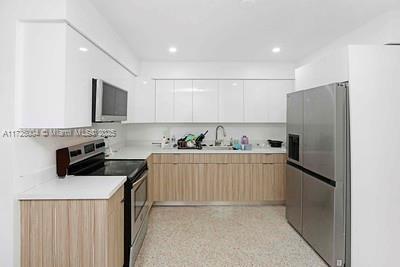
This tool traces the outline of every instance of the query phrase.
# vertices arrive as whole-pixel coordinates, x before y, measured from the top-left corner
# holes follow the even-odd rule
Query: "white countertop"
[[[220,150],[204,149],[200,150],[192,149],[162,148],[153,145],[129,145],[119,149],[111,155],[106,158],[111,159],[144,159],[148,158],[151,154],[170,153],[174,154],[179,153],[188,153],[223,154],[227,153],[232,154],[247,154],[251,153],[272,154],[285,154],[286,150],[283,146],[282,148],[260,147],[256,147],[251,150]]]
[[[31,189],[19,194],[17,197],[20,200],[48,200],[52,199],[56,200],[75,199],[87,200],[90,199],[108,199],[123,185],[126,180],[126,176],[67,176],[63,179],[55,178],[38,185]]]

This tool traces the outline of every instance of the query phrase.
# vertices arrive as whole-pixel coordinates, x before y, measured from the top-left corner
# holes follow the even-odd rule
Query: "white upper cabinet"
[[[133,114],[128,114],[128,122],[141,123],[148,123],[155,122],[155,81],[150,79],[146,79],[138,78],[137,81],[134,92],[134,94],[131,94],[129,103],[132,105],[129,110]]]
[[[269,97],[267,89],[267,80],[246,80],[244,83],[244,118],[245,122],[267,122],[268,117],[267,114],[268,109],[267,104],[267,98]]]
[[[193,80],[175,80],[174,85],[174,122],[192,122],[193,120]]]
[[[155,98],[156,122],[175,122],[179,123],[186,122],[213,123],[211,122],[232,123],[238,123],[242,122],[255,123],[286,123],[286,95],[294,90],[294,80],[210,80],[157,80],[155,86]],[[151,112],[152,101],[144,99],[136,104],[142,110],[149,106],[149,115]],[[151,114],[148,119],[149,120],[143,121],[144,115],[139,115],[142,119],[137,119],[133,122],[151,122]],[[142,92],[144,97],[152,98],[151,90],[146,92]]]
[[[294,80],[267,80],[266,82],[268,97],[266,98],[267,114],[267,122],[278,123],[285,123],[286,121],[287,94],[294,91]]]
[[[244,110],[245,122],[258,123],[264,122],[273,123],[286,123],[286,95],[294,90],[294,80],[246,80],[244,86]]]
[[[156,93],[155,95],[156,99],[155,103],[156,107],[156,122],[174,122],[174,80],[156,80]]]
[[[218,80],[193,80],[193,122],[218,122]]]
[[[134,76],[80,34],[65,23],[33,23],[25,22],[19,24],[18,31],[17,64],[16,117],[17,127],[22,128],[65,128],[88,127],[92,126],[92,78],[99,78],[128,91],[128,96],[133,92]]]
[[[219,111],[219,122],[244,122],[244,114],[243,97],[244,91],[243,84],[243,80],[219,80],[219,103],[218,107]]]
[[[17,69],[18,80],[17,89],[17,127],[22,128],[66,128],[91,126],[91,88],[90,61],[94,56],[94,46],[67,25],[62,23],[21,23],[20,28],[20,34]]]

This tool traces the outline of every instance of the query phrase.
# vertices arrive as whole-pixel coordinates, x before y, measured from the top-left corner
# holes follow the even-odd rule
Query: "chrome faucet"
[[[215,142],[215,146],[221,146],[222,142],[222,140],[218,139],[218,131],[221,127],[222,128],[224,137],[226,137],[226,134],[225,129],[222,125],[218,125],[216,128]]]

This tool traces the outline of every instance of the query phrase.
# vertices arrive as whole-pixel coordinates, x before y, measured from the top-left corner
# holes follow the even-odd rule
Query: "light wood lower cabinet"
[[[170,163],[177,159],[175,155],[168,159],[168,155],[163,155],[162,160],[153,161],[151,165],[152,173],[149,184],[149,197],[151,201],[260,201],[285,202],[285,187],[286,177],[284,164],[286,157],[284,154],[273,155],[259,154],[240,155],[218,154],[195,154],[192,156],[186,156],[186,163]]]
[[[27,200],[21,201],[21,266],[26,267],[80,266],[91,267],[123,267],[123,240],[124,236],[123,186],[108,200]]]

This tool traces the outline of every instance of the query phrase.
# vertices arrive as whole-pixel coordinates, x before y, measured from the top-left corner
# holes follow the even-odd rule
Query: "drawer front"
[[[180,153],[176,153],[172,154],[172,153],[165,154],[159,153],[161,154],[153,154],[152,158],[152,162],[155,163],[192,163],[193,161],[193,154]]]
[[[233,155],[227,154],[217,154],[219,153],[214,154],[210,154],[206,153],[208,154],[194,154],[193,157],[193,162],[197,164],[197,163],[206,164],[208,163],[211,164],[231,163],[231,156]]]
[[[263,162],[262,163],[282,164],[286,163],[287,156],[285,155],[287,154],[264,154],[263,158]]]

